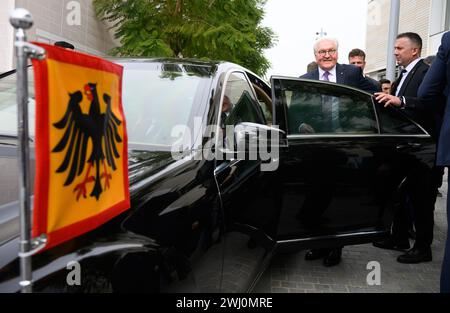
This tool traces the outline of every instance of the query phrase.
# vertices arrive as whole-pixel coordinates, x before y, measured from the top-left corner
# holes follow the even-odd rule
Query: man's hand
[[[380,93],[375,93],[375,98],[378,102],[382,103],[386,107],[390,106],[401,107],[401,99],[398,97],[379,92]]]

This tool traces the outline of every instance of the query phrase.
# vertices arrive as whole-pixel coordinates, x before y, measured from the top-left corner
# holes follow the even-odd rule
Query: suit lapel
[[[314,71],[313,74],[313,79],[316,80],[320,80],[320,79],[319,75],[320,77],[319,71],[318,69]]]
[[[336,67],[336,82],[339,84],[345,84],[345,68],[341,64],[337,64]]]
[[[398,86],[401,80],[401,78],[398,78],[393,84],[391,90],[391,95],[395,95],[397,90],[397,86]]]
[[[403,96],[405,92],[405,91],[415,74],[417,70],[422,64],[423,61],[422,60],[418,62],[407,76],[398,94],[399,97]]]

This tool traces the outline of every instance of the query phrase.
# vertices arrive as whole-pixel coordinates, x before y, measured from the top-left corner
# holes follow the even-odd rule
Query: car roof
[[[113,62],[122,64],[129,63],[152,63],[173,64],[177,64],[195,66],[205,67],[209,67],[213,75],[220,71],[226,71],[229,69],[238,69],[243,70],[252,74],[257,77],[252,71],[240,65],[231,62],[225,61],[213,61],[193,59],[183,58],[126,58],[117,58],[111,57],[106,59]]]
[[[189,65],[210,66],[216,66],[221,63],[226,63],[228,62],[216,61],[210,61],[193,59],[175,58],[150,58],[128,57],[118,58],[110,57],[105,58],[113,62],[124,63],[135,63],[133,62],[140,63],[173,63]]]
[[[229,62],[210,61],[206,61],[194,59],[169,58],[133,58],[105,58],[112,62],[121,64],[132,63],[150,63],[173,64],[177,64],[191,66],[206,67],[210,68],[212,73],[216,72],[219,66],[219,65],[228,63]]]
[[[182,58],[150,58],[128,57],[111,57],[102,57],[105,59],[112,62],[121,64],[132,63],[149,63],[172,64],[177,64],[194,66],[205,67],[210,68],[211,74],[214,75],[221,71],[226,71],[230,69],[236,69],[243,70],[251,74],[260,79],[257,74],[254,73],[250,70],[240,65],[231,62],[225,61],[200,60],[196,59]],[[14,69],[0,74],[0,79],[8,76],[15,73],[17,71]],[[31,65],[27,66],[31,68]]]

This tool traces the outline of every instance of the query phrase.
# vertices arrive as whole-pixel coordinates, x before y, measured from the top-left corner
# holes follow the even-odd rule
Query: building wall
[[[386,67],[386,57],[387,53],[389,22],[390,0],[370,0],[368,6],[369,21],[367,29],[366,48],[366,52],[367,56],[366,61],[367,63],[365,72],[370,73],[379,69]]]
[[[450,28],[450,0],[432,0],[431,10],[430,17],[430,37],[428,47],[428,54],[435,54],[439,47],[442,36],[444,32]]]
[[[382,70],[386,69],[389,25],[390,11],[390,0],[370,0],[369,5],[368,14],[370,22],[367,29],[367,43],[366,47],[367,57],[367,61],[366,72],[370,74]],[[400,7],[399,33],[408,32],[416,32],[423,38],[423,46],[422,55],[427,57],[429,49],[429,38],[430,20],[432,0],[400,0]]]
[[[3,9],[3,2],[8,1],[17,7],[26,8],[32,14],[34,21],[34,26],[27,33],[28,39],[52,44],[54,42],[63,40],[71,43],[75,46],[77,50],[101,56],[106,55],[108,51],[117,45],[112,36],[105,23],[97,20],[92,4],[92,0],[1,0]],[[6,67],[11,64],[11,56],[0,50],[0,60],[5,58],[7,61]],[[12,49],[13,41],[10,39],[2,42],[7,42],[6,46],[4,50],[8,51]],[[3,33],[3,28],[0,23],[0,33]],[[6,29],[12,29],[8,24]],[[5,20],[0,17],[0,21]]]

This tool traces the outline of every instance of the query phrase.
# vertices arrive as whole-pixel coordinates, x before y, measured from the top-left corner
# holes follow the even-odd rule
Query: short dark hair
[[[71,44],[65,41],[58,41],[53,44],[56,46],[61,47],[63,48],[75,50],[75,49],[74,45]]]
[[[383,79],[379,80],[379,82],[381,85],[386,84],[391,84],[391,81],[387,79]]]
[[[404,32],[406,33],[402,33],[397,36],[397,39],[406,38],[407,38],[412,42],[418,46],[420,50],[422,50],[423,42],[421,37],[417,33],[409,32]]]
[[[362,57],[365,61],[366,57],[366,53],[362,50],[357,48],[352,50],[351,50],[348,56],[349,59],[353,57],[358,57],[356,56]]]
[[[435,61],[436,57],[436,55],[431,55],[427,57],[424,60],[424,61],[427,65],[431,66],[434,61]]]
[[[307,71],[308,73],[314,71],[318,69],[318,65],[317,62],[314,61],[310,63],[307,66]]]

